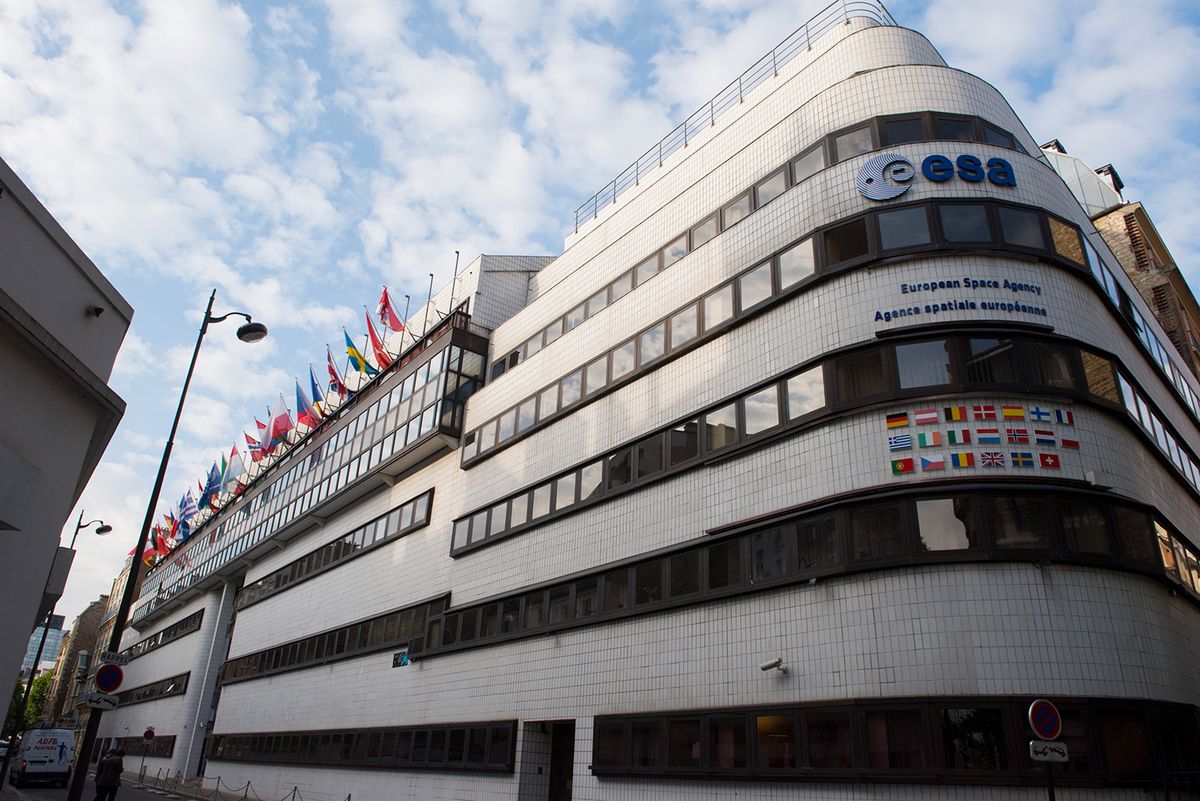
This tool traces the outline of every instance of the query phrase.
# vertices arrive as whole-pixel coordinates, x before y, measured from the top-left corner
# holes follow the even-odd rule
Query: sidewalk
[[[136,787],[136,773],[126,772],[122,778],[122,784],[117,795],[118,801],[161,801],[165,798],[170,799],[194,799],[196,796],[183,792],[174,793],[150,787],[144,788]],[[18,789],[6,783],[0,790],[0,799],[10,799],[10,801],[66,801],[67,789],[54,787],[33,785]],[[95,797],[94,773],[89,773],[88,780],[82,797],[84,801],[90,801]],[[227,792],[226,797],[233,798]]]

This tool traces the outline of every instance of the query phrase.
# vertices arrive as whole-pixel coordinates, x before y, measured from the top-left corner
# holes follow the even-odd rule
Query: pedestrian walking
[[[123,760],[124,752],[113,749],[98,763],[95,780],[97,791],[95,801],[114,801],[121,782],[121,777],[123,773]]]

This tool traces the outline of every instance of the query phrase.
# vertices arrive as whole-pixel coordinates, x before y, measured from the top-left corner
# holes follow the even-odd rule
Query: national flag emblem
[[[1074,426],[1074,421],[1073,412],[1069,410],[1059,409],[1055,409],[1055,421],[1060,424]]]
[[[945,407],[944,412],[946,421],[964,421],[968,419],[967,412],[967,407],[963,406],[954,406],[952,407]]]
[[[971,433],[970,429],[949,429],[947,432],[947,443],[951,445],[967,445],[971,444]]]
[[[913,473],[915,469],[913,458],[904,458],[891,461],[893,475],[897,475]]]
[[[914,420],[917,425],[922,425],[935,424],[939,422],[938,413],[936,409],[919,409],[914,412]]]
[[[993,451],[986,451],[981,453],[981,467],[1005,467],[1005,458],[1003,452]]]
[[[1045,422],[1050,420],[1052,415],[1050,411],[1039,406],[1034,406],[1029,411],[1029,419],[1040,422]]]
[[[1001,444],[1001,439],[998,428],[976,428],[977,442],[980,444]]]
[[[921,448],[934,447],[942,445],[942,438],[940,430],[939,431],[923,432],[918,435],[918,443]]]
[[[893,428],[906,427],[909,425],[908,413],[897,413],[893,414],[887,415],[886,420],[886,424],[889,429]]]
[[[1062,448],[1074,449],[1078,450],[1080,446],[1079,441],[1074,439],[1063,438],[1059,441]]]
[[[1023,428],[1006,428],[1007,443],[1012,444],[1028,444],[1030,440],[1028,430]]]
[[[952,466],[956,468],[975,467],[974,453],[969,452],[953,452],[950,457]]]
[[[945,469],[945,460],[941,458],[936,458],[921,457],[921,466],[923,472],[938,471]]]
[[[1057,454],[1049,453],[1039,453],[1040,466],[1045,469],[1060,469],[1061,465],[1059,457]]]
[[[1013,467],[1034,467],[1034,461],[1032,453],[1028,452],[1011,452],[1010,457]]]
[[[975,405],[972,407],[973,415],[973,419],[977,421],[986,420],[997,420],[995,405]]]
[[[1025,411],[1023,407],[1019,406],[1002,406],[1002,417],[1007,420],[1012,419],[1025,419]]]
[[[1035,444],[1042,446],[1056,446],[1056,438],[1054,432],[1049,430],[1034,429]]]
[[[911,434],[901,434],[888,437],[889,450],[894,451],[909,450],[912,446],[912,439]]]

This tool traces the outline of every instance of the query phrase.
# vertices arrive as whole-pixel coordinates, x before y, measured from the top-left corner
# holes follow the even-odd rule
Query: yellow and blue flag
[[[346,348],[351,364],[356,370],[369,376],[377,375],[378,371],[367,362],[344,329]]]

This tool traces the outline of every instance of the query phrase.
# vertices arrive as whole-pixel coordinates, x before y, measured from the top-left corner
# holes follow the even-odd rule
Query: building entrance
[[[521,741],[519,801],[570,801],[572,793],[575,733],[575,720],[557,721],[527,721],[522,728]]]

